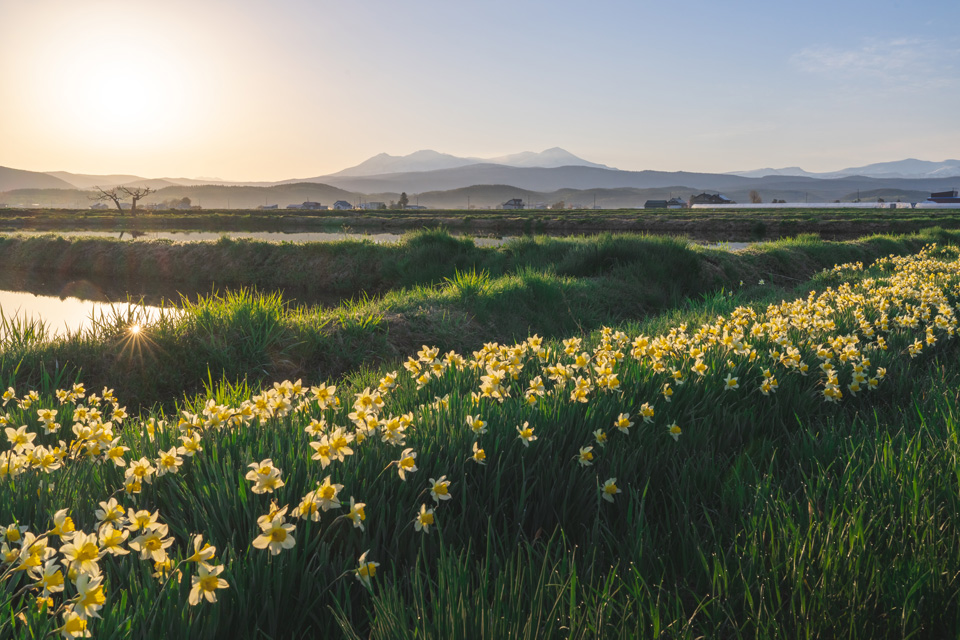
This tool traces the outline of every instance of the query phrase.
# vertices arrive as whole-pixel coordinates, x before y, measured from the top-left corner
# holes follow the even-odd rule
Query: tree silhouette
[[[96,186],[98,193],[90,197],[94,200],[103,202],[110,201],[114,203],[118,210],[122,215],[125,213],[121,204],[121,200],[129,196],[132,200],[131,210],[131,215],[136,215],[136,210],[137,202],[148,195],[156,191],[149,187],[132,187],[118,186],[110,189],[106,189]]]

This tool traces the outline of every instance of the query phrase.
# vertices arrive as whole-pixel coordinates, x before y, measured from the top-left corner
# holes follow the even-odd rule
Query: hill
[[[743,177],[786,176],[800,176],[824,179],[830,179],[842,177],[859,176],[877,178],[893,178],[914,179],[955,177],[960,176],[960,160],[949,159],[941,162],[925,161],[912,158],[898,161],[875,163],[863,166],[843,169],[838,171],[817,173],[805,171],[799,167],[790,167],[778,169],[768,168],[747,171],[731,172],[730,175],[737,175]]]
[[[72,189],[73,185],[57,177],[45,173],[22,170],[4,167],[0,167],[0,192],[15,189]]]
[[[468,157],[459,157],[430,150],[421,150],[405,156],[394,156],[384,153],[379,154],[355,166],[330,175],[306,179],[310,181],[329,182],[328,177],[350,177],[375,176],[387,174],[443,170],[481,164],[492,164],[516,167],[532,167],[551,168],[565,166],[583,166],[608,169],[605,165],[589,162],[559,147],[555,147],[538,153],[529,151],[487,159]]]

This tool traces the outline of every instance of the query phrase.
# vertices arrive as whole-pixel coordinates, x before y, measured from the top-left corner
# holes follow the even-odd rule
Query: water
[[[126,317],[137,304],[126,302],[100,302],[68,296],[61,297],[16,291],[0,291],[0,310],[5,318],[21,321],[42,320],[50,337],[72,334],[89,327],[98,318],[113,318],[117,313]],[[161,312],[161,307],[143,305],[144,314],[137,315],[147,321],[156,320]],[[0,326],[0,338],[3,331]]]
[[[87,237],[96,237],[135,241],[166,240],[177,242],[193,242],[216,241],[223,237],[234,239],[251,239],[264,241],[305,243],[310,242],[331,242],[347,240],[366,240],[377,243],[397,242],[403,237],[402,233],[311,232],[297,231],[286,232],[280,231],[207,231],[181,230],[152,231],[57,230],[6,230],[1,232],[27,236],[56,235],[66,238]],[[499,246],[516,235],[503,237],[474,237],[474,243],[478,246]]]
[[[365,240],[377,243],[399,242],[405,234],[399,233],[317,232],[297,231],[207,231],[181,230],[146,231],[66,230],[0,230],[0,234],[17,234],[26,236],[57,235],[66,238],[89,237],[110,238],[133,241],[167,240],[175,242],[193,242],[216,241],[224,237],[235,239],[250,239],[263,241],[305,243],[312,242],[331,242],[349,240]],[[472,236],[476,246],[493,247],[502,245],[520,235]],[[704,240],[697,239],[692,241],[710,247],[734,251],[749,246],[750,242],[731,242],[708,239]],[[453,232],[452,235],[467,235]]]

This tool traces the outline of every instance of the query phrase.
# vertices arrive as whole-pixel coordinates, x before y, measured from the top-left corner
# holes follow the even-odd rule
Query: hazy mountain
[[[582,166],[606,169],[612,168],[604,165],[587,161],[576,156],[559,147],[555,147],[539,153],[529,152],[524,152],[488,159],[481,162],[518,167],[536,167],[549,168],[567,166]]]
[[[758,178],[769,176],[786,176],[817,177],[818,174],[808,172],[799,167],[789,167],[780,169],[768,168],[747,171],[731,172],[727,175],[735,175],[743,177]]]
[[[0,167],[0,191],[8,191],[14,189],[29,189],[33,188],[38,189],[69,189],[73,188],[71,184],[57,177],[49,175],[45,173],[28,171],[4,167]]]
[[[384,153],[379,154],[355,166],[330,175],[307,179],[309,181],[326,181],[330,177],[348,177],[371,176],[397,173],[420,172],[450,169],[479,164],[494,164],[517,167],[537,167],[584,166],[600,168],[609,168],[604,165],[588,162],[560,148],[556,147],[538,153],[529,151],[495,158],[486,159],[470,157],[459,157],[430,150],[421,150],[405,156],[394,156]]]
[[[635,172],[589,167],[566,166],[550,168],[511,167],[497,164],[476,164],[450,169],[352,177],[331,176],[315,179],[350,191],[368,193],[405,191],[409,194],[422,192],[454,189],[476,185],[511,185],[518,188],[541,192],[550,192],[565,188],[581,189],[602,188],[656,188],[674,185],[692,185],[696,188],[721,190],[735,186],[751,184],[751,179],[733,175],[646,171]]]
[[[77,174],[61,171],[53,171],[46,174],[56,177],[79,189],[91,189],[97,186],[107,189],[120,185],[145,180],[142,177],[133,175],[124,175],[120,174],[110,175],[101,175]]]
[[[876,163],[858,167],[853,167],[831,172],[814,173],[805,171],[798,167],[790,167],[779,169],[770,168],[745,171],[732,172],[727,175],[735,175],[745,177],[761,177],[774,175],[789,176],[803,176],[824,179],[830,179],[851,176],[860,176],[878,178],[902,178],[906,179],[923,178],[939,178],[960,176],[960,160],[945,160],[941,162],[937,162],[914,159],[906,159],[898,161]]]
[[[134,175],[116,174],[97,175],[93,174],[77,174],[60,171],[53,171],[46,174],[58,178],[79,189],[92,189],[98,186],[105,189],[109,189],[118,186],[141,187],[146,186],[157,189],[178,185],[224,184],[224,181],[213,178],[200,178],[196,179],[180,178],[146,178]],[[274,183],[258,183],[258,185],[268,185]]]

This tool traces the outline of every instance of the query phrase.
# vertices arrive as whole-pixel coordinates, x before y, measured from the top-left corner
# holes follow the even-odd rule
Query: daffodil
[[[55,560],[51,559],[46,561],[42,568],[38,568],[31,572],[31,574],[37,582],[33,586],[40,589],[44,598],[53,593],[63,592],[64,586],[64,577]]]
[[[72,608],[68,608],[63,615],[64,624],[57,629],[63,638],[67,639],[84,638],[90,638],[92,635],[89,629],[87,620]]]
[[[195,562],[208,567],[210,566],[209,562],[214,558],[217,548],[207,543],[203,543],[203,534],[197,534],[193,539],[192,545],[193,547],[193,554],[184,559],[184,562]]]
[[[178,448],[174,446],[167,451],[161,451],[157,463],[157,471],[156,475],[159,477],[168,473],[177,473],[184,460],[179,455]]]
[[[738,389],[739,385],[738,378],[733,376],[732,374],[728,374],[724,380],[725,384],[724,387],[725,391],[730,391]]]
[[[476,437],[487,432],[486,426],[486,422],[479,416],[468,415],[466,418],[466,424],[471,429],[474,436]]]
[[[354,527],[358,528],[362,531],[364,527],[363,523],[366,518],[365,511],[365,503],[356,503],[354,497],[351,496],[350,501],[350,509],[346,517],[352,522]]]
[[[174,539],[170,537],[166,537],[168,533],[168,526],[164,524],[160,524],[154,528],[147,530],[139,536],[130,541],[128,545],[131,549],[140,553],[141,559],[148,559],[154,562],[161,562],[167,559],[167,549],[173,544]]]
[[[593,464],[594,455],[593,454],[593,446],[587,446],[585,447],[581,447],[577,457],[578,463],[582,466],[589,466]]]
[[[269,548],[271,555],[278,555],[282,550],[292,548],[296,542],[293,534],[296,525],[285,523],[286,506],[275,516],[266,520],[262,517],[257,521],[263,532],[252,543],[255,548],[262,549]]]
[[[223,565],[211,566],[204,564],[200,564],[198,568],[198,573],[191,578],[191,589],[188,597],[188,601],[191,606],[197,605],[200,601],[201,597],[212,603],[217,601],[216,590],[230,587],[228,583],[225,579],[219,577],[223,570]]]
[[[529,445],[530,442],[537,440],[537,437],[534,433],[534,429],[530,427],[528,422],[525,421],[522,426],[516,427],[519,434],[519,438],[525,447]]]
[[[71,569],[95,575],[98,571],[98,560],[102,557],[103,553],[98,545],[97,535],[93,533],[87,534],[78,530],[72,537],[70,542],[65,544],[60,548],[60,552],[64,557],[66,563]]]
[[[436,480],[432,478],[429,479],[431,497],[438,503],[443,500],[448,500],[452,498],[449,492],[449,488],[451,484],[445,475]]]
[[[404,481],[406,480],[406,474],[416,472],[418,469],[415,462],[417,454],[410,448],[405,448],[396,462],[400,479]]]
[[[258,494],[266,493],[270,493],[286,484],[281,478],[281,469],[274,467],[272,459],[265,459],[259,463],[252,463],[247,466],[251,469],[244,478],[255,483],[251,491]]]
[[[355,576],[366,588],[372,588],[372,580],[375,576],[379,563],[367,560],[368,549],[358,559],[358,566],[355,572]]]
[[[616,478],[611,478],[606,480],[602,487],[602,497],[609,502],[614,503],[614,496],[623,492],[616,486]]]
[[[80,573],[75,583],[77,595],[73,603],[73,610],[77,615],[86,620],[92,617],[100,617],[97,612],[102,608],[106,601],[103,584],[103,576],[92,577],[88,574]]]
[[[330,480],[331,476],[328,475],[321,484],[318,481],[318,486],[315,491],[321,509],[325,512],[331,509],[335,509],[340,508],[341,504],[337,497],[338,492],[343,489],[343,484],[331,484]]]
[[[98,532],[98,537],[99,545],[103,552],[116,556],[127,555],[129,551],[121,545],[126,541],[130,534],[129,530],[121,529],[116,529],[111,523],[104,523],[100,528]]]
[[[630,415],[627,413],[620,413],[614,424],[614,425],[620,432],[625,434],[629,434],[629,430],[634,424],[630,419]]]
[[[75,526],[72,518],[68,515],[69,509],[60,509],[54,515],[54,526],[50,532],[50,536],[57,536],[66,541],[70,539],[75,531]]]
[[[473,442],[473,452],[470,459],[475,462],[482,465],[486,465],[486,454],[484,449],[480,447],[477,442]]]
[[[681,428],[675,423],[671,423],[667,428],[669,435],[674,438],[675,441],[678,440],[682,432]]]
[[[414,524],[416,531],[429,534],[429,527],[435,525],[434,513],[434,509],[427,509],[426,504],[422,504],[420,512],[414,520]]]

